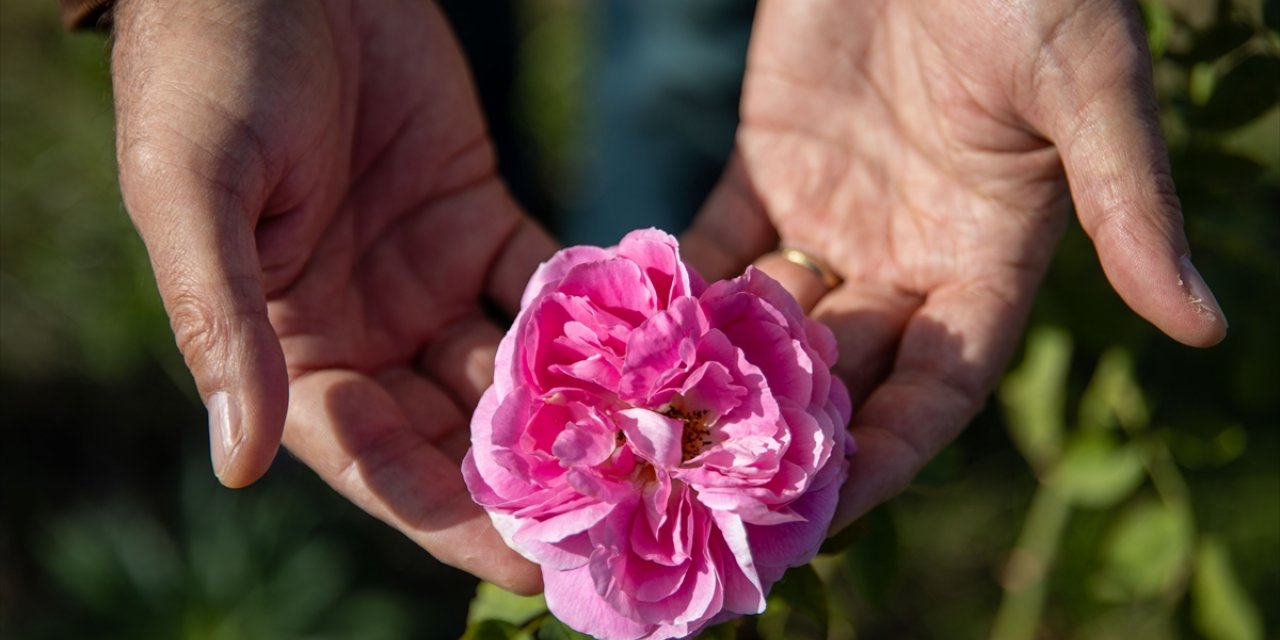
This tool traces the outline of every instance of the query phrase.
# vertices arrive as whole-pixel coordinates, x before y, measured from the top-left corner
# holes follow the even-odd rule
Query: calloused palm
[[[125,202],[146,244],[179,345],[210,410],[214,467],[224,484],[243,487],[265,472],[281,440],[335,489],[447,562],[520,592],[539,588],[537,568],[507,549],[466,490],[458,466],[467,447],[469,415],[492,374],[493,352],[502,333],[486,317],[486,300],[513,314],[526,278],[555,249],[552,242],[518,210],[494,172],[492,152],[461,54],[438,8],[432,2],[356,0],[210,0],[176,3],[135,0],[118,6],[113,61],[119,128],[120,171]]]
[[[922,465],[955,437],[981,406],[1016,345],[1033,296],[1066,221],[1071,195],[1112,284],[1134,310],[1183,343],[1204,346],[1218,342],[1226,332],[1225,318],[1187,257],[1188,248],[1155,112],[1148,54],[1135,6],[1111,0],[955,0],[944,2],[917,0],[764,0],[759,6],[751,41],[735,158],[685,241],[688,256],[715,278],[730,273],[781,243],[804,249],[826,261],[847,280],[828,294],[811,274],[772,255],[761,258],[761,267],[775,274],[836,333],[842,349],[838,370],[850,385],[857,406],[851,428],[860,446],[834,527],[838,528],[904,488]]]

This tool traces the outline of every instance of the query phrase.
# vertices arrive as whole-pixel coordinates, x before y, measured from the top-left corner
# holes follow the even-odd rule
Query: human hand
[[[458,465],[468,446],[469,414],[491,380],[493,355],[502,332],[485,317],[485,300],[514,315],[529,274],[555,249],[549,238],[520,212],[495,174],[493,155],[461,54],[438,7],[426,2],[223,0],[178,3],[125,0],[116,8],[113,62],[121,185],[127,208],[146,245],[177,341],[210,413],[212,459],[219,478],[230,487],[246,486],[267,470],[281,440],[328,484],[441,559],[512,590],[526,593],[540,588],[538,569],[508,549],[465,489]]]
[[[1065,223],[1069,196],[1114,288],[1136,312],[1182,343],[1206,347],[1223,339],[1227,325],[1223,313],[1188,258],[1189,251],[1156,114],[1149,58],[1136,6],[1123,2],[1075,0],[1006,3],[993,0],[871,2],[765,0],[758,6],[744,86],[736,151],[725,176],[683,241],[688,257],[713,279],[738,270],[752,260],[783,282],[815,316],[832,326],[842,348],[837,370],[850,386],[856,407],[851,427],[859,446],[832,530],[837,530],[906,487],[920,468],[959,433],[981,406],[1016,347],[1034,294]],[[814,254],[846,279],[829,292],[812,273],[769,252],[780,243]]]

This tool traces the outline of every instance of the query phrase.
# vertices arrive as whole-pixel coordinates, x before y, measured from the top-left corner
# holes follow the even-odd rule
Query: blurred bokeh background
[[[1196,261],[1233,323],[1226,342],[1205,352],[1179,346],[1130,313],[1109,288],[1079,227],[1070,229],[1034,310],[1032,326],[1013,370],[966,434],[927,469],[908,492],[839,536],[809,569],[795,571],[776,589],[768,614],[712,631],[717,638],[1260,638],[1280,635],[1280,39],[1280,3],[1260,0],[1149,0],[1144,3],[1164,123]],[[287,455],[254,487],[232,492],[217,485],[209,468],[205,417],[167,328],[140,243],[130,228],[115,184],[106,39],[98,34],[68,34],[58,25],[52,0],[6,0],[0,7],[0,576],[0,638],[340,638],[569,637],[534,600],[509,597],[477,584],[352,507]],[[612,242],[628,226],[655,224],[678,230],[712,185],[732,141],[735,107],[752,8],[749,2],[531,0],[519,3],[444,2],[471,56],[506,174],[519,198],[569,241]]]

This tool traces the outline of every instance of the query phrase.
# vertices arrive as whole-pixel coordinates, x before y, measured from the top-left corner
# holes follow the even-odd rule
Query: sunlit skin
[[[463,58],[435,4],[404,1],[203,0],[183,3],[123,0],[116,11],[113,62],[121,183],[126,205],[147,247],[175,335],[215,423],[239,425],[228,439],[210,431],[215,471],[228,486],[246,486],[264,473],[281,442],[345,497],[401,531],[441,560],[521,593],[540,588],[539,570],[507,549],[464,487],[457,465],[467,446],[469,414],[489,381],[500,330],[483,311],[487,302],[513,315],[528,276],[556,247],[514,204],[499,180]],[[1211,345],[1225,333],[1223,314],[1177,266],[1188,250],[1154,115],[1147,59],[1137,18],[1126,4],[1107,2],[788,2],[762,2],[752,40],[736,158],[687,241],[688,257],[712,278],[729,276],[756,258],[835,331],[842,345],[839,369],[862,404],[852,425],[860,446],[836,528],[892,495],[970,419],[1010,356],[1035,289],[1065,221],[1068,183],[1113,285],[1138,313],[1186,344]],[[780,239],[828,262],[847,282],[826,296],[812,272],[765,255]]]
[[[684,243],[685,254],[711,279],[734,273],[752,260],[785,284],[815,316],[830,325],[840,341],[839,371],[855,398],[854,434],[859,446],[833,530],[901,491],[921,467],[958,434],[980,407],[1014,351],[1032,300],[1066,222],[1071,198],[1114,288],[1134,310],[1174,338],[1189,345],[1210,346],[1225,336],[1226,320],[1198,275],[1179,268],[1189,250],[1158,124],[1145,39],[1136,6],[1126,2],[1075,0],[1000,2],[991,0],[913,1],[767,0],[759,4],[751,42],[734,159]],[[806,250],[846,278],[830,294],[811,271],[770,253],[780,243]]]

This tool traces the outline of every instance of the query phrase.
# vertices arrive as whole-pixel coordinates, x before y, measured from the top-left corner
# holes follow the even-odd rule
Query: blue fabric
[[[630,229],[653,226],[675,233],[685,228],[716,182],[731,151],[737,123],[737,111],[754,2],[741,0],[613,0],[595,6],[594,46],[598,54],[590,67],[586,111],[589,115],[577,205],[558,219],[557,231],[565,243],[613,244]]]

